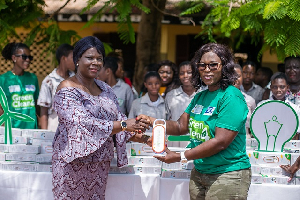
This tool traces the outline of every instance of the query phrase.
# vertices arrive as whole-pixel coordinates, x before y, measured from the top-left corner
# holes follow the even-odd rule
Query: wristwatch
[[[127,123],[126,122],[122,120],[120,123],[122,130],[123,131],[125,131],[127,128]]]

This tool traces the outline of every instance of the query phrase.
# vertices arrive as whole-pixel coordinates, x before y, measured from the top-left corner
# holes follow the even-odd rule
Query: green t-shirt
[[[32,122],[25,122],[11,118],[13,128],[32,129],[37,128],[37,121],[35,103],[38,97],[39,93],[39,89],[38,80],[35,74],[26,72],[21,76],[14,75],[10,70],[7,73],[0,75],[0,85],[6,95],[8,103],[9,110],[20,113],[25,114],[31,117],[36,121]]]
[[[228,129],[234,131],[238,131],[237,135],[230,145],[227,148],[212,156],[200,159],[194,160],[195,167],[200,173],[209,174],[216,174],[249,168],[250,164],[249,159],[246,153],[246,135],[245,122],[247,117],[248,109],[244,98],[241,92],[237,88],[230,86],[225,90],[219,89],[215,91],[211,92],[208,90],[203,91],[195,95],[194,99],[190,103],[185,112],[190,115],[189,124],[189,129],[191,145],[191,149],[210,139],[215,137],[215,129],[216,127]]]

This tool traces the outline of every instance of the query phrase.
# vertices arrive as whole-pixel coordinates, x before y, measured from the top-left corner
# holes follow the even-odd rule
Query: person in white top
[[[113,90],[117,97],[119,105],[121,112],[125,114],[127,116],[131,108],[132,103],[134,99],[134,97],[131,89],[129,85],[124,82],[123,79],[117,77],[116,73],[118,68],[117,58],[115,57],[105,57],[104,60],[104,64],[102,68],[100,70],[97,79],[98,79],[108,84]]]
[[[262,100],[263,92],[264,94],[264,89],[260,86],[256,84],[253,82],[255,77],[256,68],[256,64],[254,62],[248,61],[244,63],[242,69],[243,78],[243,82],[241,86],[240,85],[240,90],[254,98],[256,103],[257,103]]]
[[[165,102],[163,98],[159,93],[159,90],[161,86],[161,79],[160,75],[156,72],[154,71],[150,71],[145,75],[144,80],[144,84],[147,90],[146,94],[140,98],[134,100],[132,104],[132,105],[128,118],[135,118],[141,114],[143,114],[159,119],[166,119],[166,115]],[[146,135],[152,134],[152,129],[151,129],[145,133],[148,134]]]
[[[181,85],[177,88],[172,90],[168,93],[167,94],[165,100],[167,115],[167,120],[177,121],[184,112],[185,110],[192,100],[197,92],[201,91],[202,91],[202,87],[197,91],[196,90],[193,86],[191,82],[192,74],[192,69],[190,63],[190,61],[183,61],[179,66],[179,78]],[[186,147],[189,142],[185,141],[168,141],[168,146],[171,147]]]
[[[250,132],[250,119],[253,112],[256,107],[255,99],[249,95],[248,95],[242,91],[241,92],[243,95],[247,104],[248,109],[249,111],[247,115],[247,118],[245,126],[246,128],[246,136],[247,138],[251,138],[252,136]],[[236,74],[237,72],[238,78],[235,83],[234,86],[239,89],[243,82],[242,69],[240,65],[238,64],[234,64],[234,67]]]
[[[278,74],[271,82],[271,86],[270,86],[272,94],[273,94],[268,100],[264,100],[260,102],[259,102],[257,106],[259,106],[264,103],[271,100],[278,100],[283,101],[289,105],[294,109],[300,119],[300,106],[293,103],[287,98],[286,99],[286,94],[289,88],[289,86],[287,82],[287,79],[285,74]],[[300,127],[298,127],[298,129],[297,133],[294,137],[293,139],[299,139],[298,136],[299,138]]]
[[[64,80],[75,75],[74,71],[75,67],[73,60],[73,46],[67,44],[63,44],[58,47],[56,54],[56,58],[58,63],[58,67],[53,70],[48,76],[46,76],[42,83],[37,103],[40,107],[40,129],[47,129],[52,131],[56,131],[58,124],[58,118],[56,113],[53,108],[53,99],[57,88],[60,83]]]

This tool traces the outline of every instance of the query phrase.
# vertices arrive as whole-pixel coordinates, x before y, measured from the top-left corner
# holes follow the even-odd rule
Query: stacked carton
[[[296,177],[289,181],[289,174],[284,171],[279,165],[290,165],[294,163],[297,158],[300,154],[298,153],[291,153],[290,151],[278,152],[273,152],[257,151],[257,142],[253,141],[256,139],[247,139],[247,153],[249,157],[251,165],[252,175],[251,183],[256,183],[262,184],[267,183],[278,184],[291,185],[300,184]],[[299,143],[300,141],[291,141],[286,143],[286,147],[290,148],[292,144]],[[299,177],[299,172],[295,175]]]
[[[160,174],[164,178],[169,178],[188,179],[190,178],[191,170],[193,167],[193,161],[190,161],[186,164],[181,164],[180,162],[168,164],[164,163],[153,157],[155,155],[162,156],[166,154],[155,154],[152,149],[152,148],[145,144],[138,143],[132,142],[134,143],[127,143],[126,147],[128,151],[127,153],[128,159],[128,166],[120,168],[117,167],[116,156],[111,163],[110,172],[108,173],[116,174],[114,173],[123,174]],[[188,149],[182,148],[174,148],[170,147],[169,149],[172,151],[179,152],[187,150]]]
[[[291,165],[293,165],[295,163],[297,159],[300,155],[300,140],[292,140],[290,141],[285,144],[284,151],[290,153],[291,155]],[[296,185],[300,185],[300,170],[298,170],[294,176],[295,178],[295,183]]]
[[[37,129],[18,129],[14,128],[12,129],[13,143],[12,145],[4,144],[4,127],[0,127],[0,169],[8,171],[20,171],[43,172],[51,172],[52,170],[51,161],[52,163],[52,143],[55,133],[50,131]]]

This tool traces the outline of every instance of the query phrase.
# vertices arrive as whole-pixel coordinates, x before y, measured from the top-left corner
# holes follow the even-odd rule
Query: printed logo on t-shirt
[[[200,114],[202,112],[203,106],[201,105],[196,104],[192,110],[190,111],[195,114]]]
[[[21,95],[16,94],[12,95],[12,107],[16,108],[14,109],[26,108],[26,109],[31,107],[35,107],[35,102],[32,94],[22,95]]]
[[[208,125],[207,125],[202,121],[198,121],[196,120],[192,117],[190,117],[189,122],[189,128],[190,138],[191,142],[194,147],[199,145],[204,142],[210,140],[212,137],[210,133],[210,130]]]
[[[208,107],[204,114],[202,115],[212,115],[215,109],[215,107]]]
[[[21,90],[20,85],[13,85],[9,86],[9,92],[11,93],[16,92],[20,92]]]
[[[28,91],[33,91],[34,92],[36,90],[35,85],[25,85],[25,90]]]

